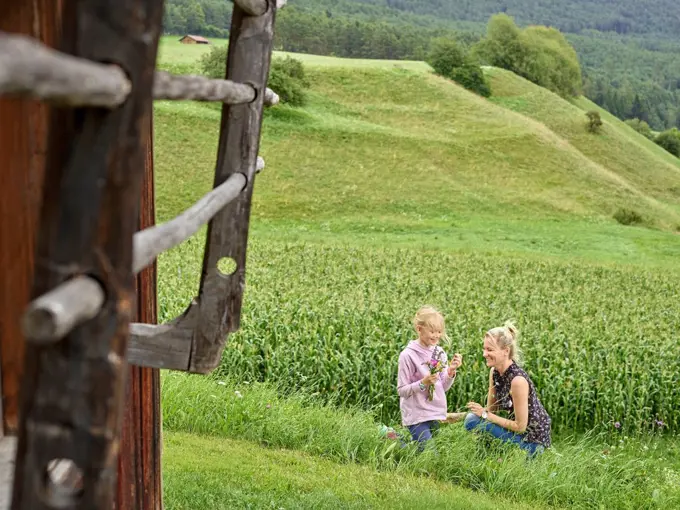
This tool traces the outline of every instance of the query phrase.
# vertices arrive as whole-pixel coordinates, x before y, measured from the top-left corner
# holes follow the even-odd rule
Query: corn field
[[[444,345],[450,357],[455,351],[463,354],[464,364],[448,395],[449,411],[461,411],[469,400],[484,403],[489,375],[481,355],[483,332],[511,318],[518,324],[525,365],[552,420],[554,431],[582,431],[600,427],[613,428],[616,423],[626,433],[680,429],[680,306],[680,275],[663,271],[607,267],[496,256],[464,255],[408,249],[351,248],[253,240],[250,244],[246,296],[240,331],[231,337],[217,375],[230,375],[248,381],[272,381],[285,390],[302,390],[341,405],[355,405],[374,410],[385,423],[399,421],[399,403],[396,387],[398,354],[415,335],[410,320],[420,304],[435,304],[444,314],[451,345]],[[198,286],[203,239],[199,237],[160,257],[160,320],[167,320],[181,312]]]

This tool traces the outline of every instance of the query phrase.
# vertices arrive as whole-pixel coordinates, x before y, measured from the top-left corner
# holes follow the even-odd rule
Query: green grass
[[[218,375],[245,381],[267,380],[283,393],[302,394],[285,401],[269,386],[240,386],[245,398],[233,398],[234,387],[199,378],[165,377],[163,393],[164,423],[169,430],[209,434],[302,451],[334,462],[357,463],[379,473],[417,474],[529,505],[558,505],[579,508],[670,508],[676,505],[680,454],[674,442],[680,427],[677,344],[680,237],[680,162],[606,113],[602,135],[587,134],[585,111],[595,107],[583,98],[568,102],[509,73],[488,68],[494,96],[487,101],[431,74],[424,63],[398,63],[295,55],[305,61],[312,84],[309,105],[296,109],[281,105],[265,112],[261,150],[268,167],[256,178],[241,331],[231,336]],[[377,420],[394,423],[397,418],[394,385],[398,349],[413,336],[408,323],[417,306],[432,302],[444,310],[455,350],[465,354],[465,366],[448,397],[451,411],[484,394],[487,374],[480,357],[482,332],[512,316],[519,322],[528,368],[556,425],[557,449],[528,467],[517,452],[488,452],[455,426],[442,432],[443,459],[395,451],[376,437]],[[154,105],[157,220],[171,219],[210,189],[212,184],[220,116],[218,104],[158,102]],[[160,318],[165,322],[183,311],[197,291],[206,229],[159,258]],[[159,65],[178,72],[196,72],[195,59],[209,48],[185,45],[164,37]],[[213,480],[206,496],[215,504],[232,493],[246,508],[254,496],[236,481],[222,491]],[[277,501],[293,502],[303,498],[294,484],[285,489],[263,477],[256,482]],[[344,493],[333,484],[333,495],[315,489],[303,501],[311,506],[341,501]],[[621,207],[642,213],[643,226],[620,226],[612,217]],[[169,498],[177,506],[196,497],[180,476]],[[567,439],[570,432],[600,433],[597,441]],[[322,407],[319,402],[363,408],[364,412]],[[667,433],[660,437],[655,419],[665,420]],[[383,478],[374,484],[382,491],[391,487]],[[166,469],[172,469],[185,455],[178,455]],[[215,459],[213,473],[225,468]]]
[[[502,498],[492,497],[416,475],[379,472],[366,466],[338,463],[294,451],[265,448],[250,442],[176,432],[165,432],[164,437],[164,496],[168,510],[284,509],[393,509],[434,508],[491,510],[511,507],[519,509],[538,508],[534,505],[518,505]]]
[[[302,61],[305,65],[325,67],[360,68],[384,68],[407,69],[424,72],[432,69],[426,62],[416,61],[392,60],[354,59],[276,51],[272,55],[278,57],[292,56]],[[211,45],[201,45],[183,44],[179,42],[180,36],[162,36],[158,59],[160,65],[192,64],[205,53],[209,52],[212,46],[228,45],[228,39],[210,38]]]
[[[680,503],[680,491],[677,486],[680,464],[680,451],[675,443],[669,442],[667,450],[660,453],[659,444],[652,442],[629,444],[623,437],[608,446],[595,439],[563,440],[531,463],[519,449],[486,444],[463,430],[462,424],[444,426],[435,441],[437,456],[431,450],[417,456],[413,444],[401,449],[397,442],[380,439],[379,426],[369,414],[360,411],[321,406],[312,399],[297,396],[284,398],[270,386],[238,384],[204,377],[166,374],[162,381],[163,423],[165,430],[251,441],[278,451],[282,448],[300,451],[312,456],[351,466],[360,465],[391,476],[374,475],[374,488],[384,494],[392,489],[392,476],[419,475],[440,482],[449,482],[479,492],[482,503],[492,501],[504,508],[504,498],[532,507],[551,506],[575,508],[601,508],[634,509],[671,508]],[[190,443],[175,457],[170,457],[168,470],[187,471],[182,462],[198,465],[186,451],[193,448],[201,458],[198,472],[211,466],[225,471],[239,468],[229,467],[218,447],[192,448],[191,436],[185,436]],[[185,501],[187,488],[180,477],[166,493],[171,501]],[[207,481],[200,484],[211,498],[216,483]],[[297,498],[294,485],[281,493],[282,498]],[[328,479],[325,486],[332,492],[338,490],[338,480]],[[303,467],[291,469],[290,475],[303,476]],[[248,464],[254,462],[231,457],[233,462]],[[359,498],[363,493],[359,484],[357,491]],[[221,444],[214,438],[210,444]],[[424,479],[421,487],[429,487]]]

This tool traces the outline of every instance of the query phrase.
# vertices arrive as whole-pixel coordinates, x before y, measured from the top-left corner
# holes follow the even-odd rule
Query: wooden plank
[[[240,327],[241,311],[246,271],[246,262],[251,204],[257,157],[259,151],[265,91],[270,69],[276,13],[276,0],[258,0],[267,6],[263,15],[254,17],[244,12],[238,2],[234,6],[227,57],[226,78],[241,83],[251,83],[258,92],[258,99],[249,105],[223,105],[214,184],[215,188],[235,173],[242,173],[248,177],[247,185],[236,200],[232,201],[215,216],[208,227],[198,300],[201,318],[196,325],[192,347],[190,372],[209,373],[219,365],[228,333],[237,331]],[[232,274],[221,274],[217,262],[226,257],[237,264]]]
[[[0,510],[8,510],[10,505],[11,495],[11,485],[13,477],[14,467],[14,460],[16,445],[16,438],[7,436],[5,437],[0,437]]]
[[[88,274],[99,280],[106,290],[107,300],[99,315],[71,332],[56,345],[42,346],[27,345],[26,350],[13,496],[13,510],[46,510],[54,508],[44,496],[44,480],[39,474],[52,459],[71,458],[83,473],[82,491],[78,496],[77,508],[109,510],[113,506],[117,491],[120,427],[125,407],[125,382],[130,372],[124,357],[127,340],[128,324],[134,314],[135,280],[132,273],[132,237],[137,227],[145,152],[141,143],[141,131],[151,98],[154,66],[162,16],[162,0],[64,0],[63,37],[58,49],[97,61],[117,63],[124,68],[132,84],[132,93],[120,108],[111,111],[94,108],[57,111],[50,125],[49,147],[32,296],[38,297],[75,274]]]
[[[171,324],[160,325],[138,324],[131,325],[131,334],[128,346],[127,358],[129,363],[140,366],[185,371],[189,369],[191,350],[191,345],[193,333],[191,329],[176,328]],[[195,308],[191,308],[190,313],[196,313]]]
[[[2,394],[3,396],[2,387],[2,364],[0,360],[0,438],[1,440],[4,435],[4,429],[3,422],[4,424],[3,413],[3,403]]]
[[[46,134],[49,110],[46,105],[26,99],[0,98],[0,248],[0,337],[1,391],[3,412],[0,427],[7,434],[16,434],[18,427],[18,419],[20,378],[23,370],[24,342],[19,319],[29,301],[34,259],[34,240],[41,197],[45,162]],[[0,4],[0,30],[33,36],[51,47],[60,36],[62,0],[2,0]]]
[[[126,395],[126,408],[122,423],[117,496],[114,508],[122,510],[162,510],[162,504],[160,383],[160,370],[130,366]],[[145,171],[142,186],[139,225],[140,231],[155,224],[152,119],[151,113],[147,112],[142,133],[144,138],[145,154]],[[137,305],[135,320],[150,324],[157,323],[157,268],[155,262],[139,273],[136,279]]]
[[[169,324],[155,328],[136,326],[132,331],[129,356],[132,362],[155,367],[172,368],[197,373],[209,373],[218,366],[229,333],[239,329],[246,268],[246,257],[251,201],[255,176],[258,169],[258,157],[264,100],[271,58],[276,9],[276,0],[267,0],[267,13],[258,17],[247,16],[237,4],[233,14],[225,73],[227,79],[250,84],[258,91],[257,99],[249,105],[223,105],[214,182],[214,189],[226,182],[235,174],[246,176],[246,186],[237,197],[219,211],[209,223],[198,298],[193,300],[184,313]],[[217,265],[225,257],[236,263],[236,269],[229,274],[222,273]],[[185,350],[188,338],[191,338],[191,350],[188,357]]]

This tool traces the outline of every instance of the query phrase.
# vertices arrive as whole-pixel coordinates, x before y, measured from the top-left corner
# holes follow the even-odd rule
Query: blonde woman
[[[447,402],[445,393],[449,390],[455,380],[456,372],[462,363],[462,356],[456,353],[448,365],[445,351],[438,345],[442,337],[446,338],[444,318],[440,312],[431,306],[424,306],[419,309],[413,321],[414,328],[419,338],[411,341],[399,355],[397,390],[400,397],[400,406],[403,426],[407,427],[413,440],[418,442],[420,451],[438,429],[440,422],[446,418]],[[434,359],[441,370],[432,374],[428,366]]]
[[[538,398],[534,385],[527,373],[519,365],[521,353],[517,342],[518,330],[510,321],[502,327],[493,328],[485,334],[483,355],[490,370],[486,407],[474,402],[466,404],[470,412],[465,418],[465,428],[469,431],[483,431],[502,441],[515,443],[532,456],[551,446],[551,419]],[[504,413],[508,418],[500,416]]]

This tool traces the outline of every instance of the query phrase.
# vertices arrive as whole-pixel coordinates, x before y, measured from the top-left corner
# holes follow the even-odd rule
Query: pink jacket
[[[430,373],[428,368],[423,364],[432,358],[435,347],[429,348],[423,347],[417,339],[409,343],[399,356],[397,390],[400,397],[400,405],[403,427],[433,420],[446,420],[447,404],[445,392],[449,390],[454,381],[455,377],[449,378],[447,368],[439,374],[439,379],[435,384],[435,393],[432,401],[427,400],[428,391],[419,389],[419,382]],[[441,358],[444,363],[448,364],[445,352]]]

